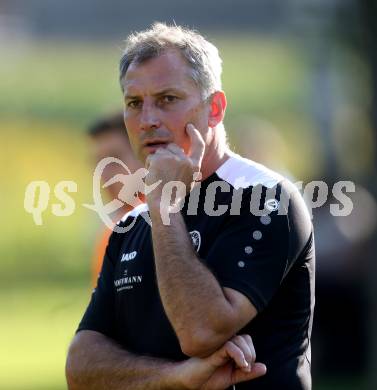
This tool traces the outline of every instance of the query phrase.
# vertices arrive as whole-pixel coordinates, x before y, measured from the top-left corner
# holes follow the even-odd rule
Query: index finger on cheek
[[[191,144],[191,148],[189,156],[196,166],[199,166],[204,154],[205,144],[202,136],[198,130],[190,123],[186,125],[186,130],[190,138]]]

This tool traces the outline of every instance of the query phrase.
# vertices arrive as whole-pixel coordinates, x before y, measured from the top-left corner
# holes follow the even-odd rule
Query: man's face
[[[124,90],[125,109],[124,114],[125,122],[133,150],[140,160],[144,163],[147,156],[158,148],[172,142],[178,145],[188,154],[190,150],[189,136],[186,132],[186,124],[191,123],[201,132],[205,140],[208,129],[208,118],[210,105],[203,100],[199,89],[190,76],[190,68],[180,53],[174,50],[170,50],[155,58],[150,59],[140,64],[131,63],[122,82]]]

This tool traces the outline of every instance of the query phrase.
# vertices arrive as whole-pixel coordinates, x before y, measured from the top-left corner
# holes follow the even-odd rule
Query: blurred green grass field
[[[91,203],[91,178],[92,170],[84,130],[86,125],[100,114],[121,107],[121,97],[117,79],[117,64],[121,51],[116,44],[75,44],[64,42],[36,42],[29,41],[2,48],[2,60],[0,64],[0,115],[1,175],[0,193],[1,207],[0,246],[1,250],[0,279],[0,390],[58,390],[65,388],[64,367],[67,348],[90,296],[89,267],[95,235],[101,227],[99,219],[93,212],[82,207],[82,203]],[[278,42],[255,39],[242,39],[236,36],[215,41],[221,49],[224,61],[224,88],[227,93],[229,104],[226,123],[229,128],[241,117],[253,114],[277,124],[287,140],[295,144],[297,135],[310,137],[311,124],[305,101],[306,68],[298,49],[286,42]],[[51,188],[49,209],[42,215],[43,225],[37,227],[23,206],[25,188],[32,180],[46,180]],[[78,193],[71,194],[76,204],[76,211],[71,217],[56,217],[51,212],[51,204],[56,202],[52,189],[60,180],[74,180],[78,185]],[[296,169],[295,174],[303,174],[307,168],[304,164],[297,165],[300,155],[287,158],[287,163]],[[306,155],[307,165],[313,159],[305,149],[301,148],[301,153]]]
[[[89,288],[55,285],[47,282],[38,286],[26,285],[29,283],[22,278],[13,289],[1,292],[0,303],[2,312],[0,324],[0,343],[1,347],[0,374],[0,389],[39,390],[56,390],[66,388],[64,377],[64,364],[67,347],[84,308],[87,303]]]

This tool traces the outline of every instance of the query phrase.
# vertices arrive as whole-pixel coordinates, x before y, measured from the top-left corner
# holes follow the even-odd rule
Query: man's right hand
[[[188,389],[213,390],[223,390],[237,383],[254,379],[258,377],[263,376],[266,372],[266,366],[261,363],[255,363],[255,350],[250,335],[237,335],[230,340],[221,348],[206,358],[191,358],[181,363],[179,367],[179,375],[184,387]]]

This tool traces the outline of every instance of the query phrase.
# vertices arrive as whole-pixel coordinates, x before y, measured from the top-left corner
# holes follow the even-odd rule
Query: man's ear
[[[212,128],[216,127],[223,119],[224,117],[227,104],[225,93],[222,91],[216,91],[216,92],[212,94],[210,104],[210,110],[208,118],[208,126]]]

